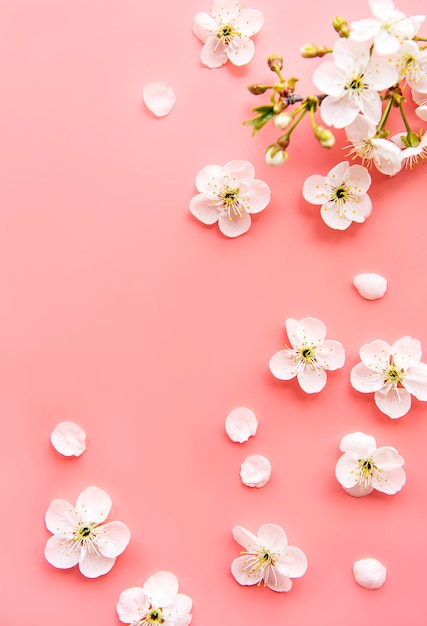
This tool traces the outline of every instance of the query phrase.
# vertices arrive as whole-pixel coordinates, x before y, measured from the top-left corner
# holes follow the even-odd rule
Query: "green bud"
[[[315,137],[319,140],[320,145],[325,148],[331,148],[335,143],[335,137],[331,131],[321,126],[316,126],[314,130]]]
[[[300,52],[303,58],[309,58],[322,57],[324,56],[333,50],[329,49],[322,45],[312,44],[306,44],[300,48]]]
[[[251,94],[255,95],[259,95],[263,94],[267,91],[268,87],[267,86],[255,84],[250,84],[247,88]]]
[[[281,165],[287,161],[289,157],[289,155],[286,151],[281,149],[277,144],[273,144],[267,148],[265,155],[265,159],[267,163],[272,166],[277,166]]]
[[[271,54],[267,59],[268,65],[270,69],[271,70],[275,72],[280,72],[283,67],[283,58],[279,55],[275,54]]]
[[[340,16],[336,16],[333,20],[332,24],[335,30],[339,35],[342,38],[348,38],[350,35],[350,29],[348,23],[346,19]]]

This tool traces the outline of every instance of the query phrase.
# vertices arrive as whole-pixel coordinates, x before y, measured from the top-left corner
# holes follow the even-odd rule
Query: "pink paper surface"
[[[312,91],[311,75],[319,60],[301,60],[298,47],[312,41],[330,45],[337,38],[329,23],[337,13],[353,20],[369,16],[368,3],[260,1],[247,6],[264,11],[265,26],[255,38],[256,56],[248,66],[210,70],[200,64],[201,42],[190,32],[194,15],[211,7],[200,0],[163,3],[131,0],[0,0],[1,97],[0,102],[0,411],[4,432],[1,441],[2,540],[0,625],[5,626],[114,626],[120,623],[114,607],[122,590],[142,583],[160,569],[177,574],[181,592],[193,597],[193,624],[203,626],[277,623],[295,626],[425,625],[427,405],[414,400],[410,413],[395,422],[379,412],[371,396],[354,392],[348,378],[362,344],[377,339],[393,342],[406,334],[420,339],[427,355],[426,225],[425,165],[390,179],[373,170],[373,212],[364,225],[353,224],[347,232],[331,231],[320,219],[318,207],[306,204],[300,190],[310,173],[324,174],[344,157],[342,132],[333,151],[321,150],[306,127],[298,130],[288,163],[280,169],[266,166],[263,151],[277,135],[272,128],[255,136],[241,123],[261,101],[247,92],[246,84],[272,80],[265,59],[273,52],[285,55],[285,74],[300,76],[300,93]],[[49,536],[43,516],[53,498],[72,501],[90,484],[106,490],[114,502],[109,519],[124,521],[132,532],[131,542],[110,573],[96,580],[85,579],[77,569],[59,571],[46,562],[42,552]],[[272,191],[272,201],[244,236],[231,241],[192,217],[188,208],[197,172],[208,163],[223,164],[232,159],[248,159]],[[265,522],[280,524],[308,557],[308,570],[288,594],[238,586],[229,567],[241,549],[230,533],[235,524],[255,531]],[[342,342],[346,350],[345,368],[329,374],[327,386],[319,395],[307,396],[294,381],[280,383],[268,371],[269,358],[286,343],[285,318],[319,317],[328,326],[328,337]],[[358,500],[346,495],[333,476],[342,436],[355,430],[374,435],[378,444],[395,446],[406,461],[407,483],[395,497],[376,493]],[[50,444],[50,434],[57,422],[75,420],[87,432],[87,450],[79,459],[61,457]],[[156,80],[171,83],[178,101],[168,117],[157,119],[142,105],[142,86]],[[239,405],[251,408],[260,420],[257,434],[244,444],[231,443],[223,427],[228,412]],[[367,591],[353,582],[352,563],[363,557],[375,557],[388,567],[387,583],[378,591]],[[238,475],[243,459],[252,454],[264,454],[272,464],[272,478],[262,490],[243,486]],[[372,271],[387,277],[389,288],[382,301],[363,301],[352,285],[354,275]],[[426,11],[422,0],[406,0],[400,7],[411,16]]]

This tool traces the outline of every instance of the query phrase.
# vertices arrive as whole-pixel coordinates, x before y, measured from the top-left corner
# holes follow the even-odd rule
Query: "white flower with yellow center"
[[[196,177],[196,187],[200,193],[191,199],[189,208],[192,214],[203,223],[209,225],[217,222],[221,232],[228,237],[236,237],[246,232],[251,226],[251,214],[259,213],[267,206],[270,200],[270,189],[266,183],[254,178],[255,171],[253,166],[249,161],[229,161],[224,166],[214,165],[209,165],[203,168]]]
[[[341,343],[333,340],[326,340],[326,327],[323,322],[315,318],[307,317],[298,321],[291,318],[286,319],[286,330],[291,347],[286,347],[274,354],[269,363],[270,370],[275,377],[281,380],[289,380],[296,377],[301,388],[307,393],[316,393],[321,391],[326,384],[327,380],[326,370],[335,370],[341,368],[345,361],[345,352]]]
[[[413,41],[405,41],[402,45],[397,53],[393,56],[392,61],[395,65],[399,73],[400,80],[404,80],[411,88],[421,92],[427,90],[427,50],[421,50],[417,44]]]
[[[244,8],[240,3],[233,0],[214,0],[211,13],[201,12],[195,16],[193,24],[193,32],[204,44],[201,53],[201,62],[209,68],[218,68],[229,60],[235,65],[240,66],[249,63],[254,54],[254,44],[250,38],[258,32],[262,27],[264,19],[261,11]]]
[[[242,585],[263,585],[277,592],[288,592],[292,586],[292,578],[297,578],[303,576],[307,568],[307,560],[305,554],[300,548],[288,545],[287,537],[284,530],[279,525],[268,523],[259,528],[257,536],[240,526],[233,527],[233,537],[244,549],[239,557],[234,560],[231,567],[231,572],[238,583]]]
[[[390,346],[386,341],[376,340],[361,347],[360,352],[361,362],[354,366],[351,371],[350,380],[353,387],[358,391],[364,393],[374,393],[374,399],[377,406],[383,413],[394,419],[399,418],[406,414],[411,408],[411,395],[422,401],[427,401],[427,365],[421,362],[421,343],[416,339],[406,336],[400,339]]]
[[[315,86],[327,95],[321,104],[320,111],[323,121],[330,126],[341,128],[348,126],[361,113],[376,124],[380,120],[382,109],[382,102],[379,92],[390,87],[398,81],[398,70],[385,60],[371,57],[369,46],[342,37],[335,43],[333,51],[333,61],[325,61],[318,66],[314,72],[313,79]]]
[[[367,192],[371,183],[371,178],[366,168],[360,165],[354,165],[350,166],[348,162],[344,161],[335,166],[326,176],[313,175],[306,179],[302,192],[305,199],[312,204],[321,205],[321,217],[329,227],[339,230],[345,230],[354,222],[362,223],[371,214],[372,204]]]
[[[346,435],[341,441],[340,450],[344,453],[337,462],[335,472],[337,480],[348,494],[357,497],[368,495],[374,490],[390,495],[394,494],[401,490],[406,481],[406,475],[403,467],[404,461],[394,448],[389,446],[377,447],[374,437],[358,432]]]
[[[104,523],[110,511],[112,504],[111,500],[107,493],[94,486],[88,488],[79,495],[75,508],[68,501],[59,499],[53,501],[49,507],[45,517],[47,529],[54,535],[47,541],[44,554],[47,561],[55,567],[62,569],[68,569],[78,564],[81,573],[86,577],[93,578],[103,575],[110,571],[119,555],[124,551],[130,540],[130,532],[124,523],[116,521]]]
[[[373,163],[377,169],[384,174],[392,176],[398,173],[402,169],[401,156],[401,150],[395,143],[387,139],[376,137],[376,125],[363,116],[359,114],[350,125],[346,127],[345,132],[352,145],[351,149],[348,156],[352,155],[357,156],[362,159],[362,164],[366,164],[370,167]]]
[[[149,578],[142,587],[129,588],[121,593],[117,606],[117,612],[120,620],[124,623],[134,626],[149,626],[153,625],[174,626],[188,626],[192,619],[191,611],[192,607],[192,600],[188,596],[178,593],[178,581],[175,575],[169,572],[161,571]]]

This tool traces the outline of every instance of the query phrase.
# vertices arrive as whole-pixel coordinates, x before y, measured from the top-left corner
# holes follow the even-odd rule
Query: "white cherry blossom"
[[[427,365],[421,362],[422,351],[420,342],[412,337],[406,336],[401,338],[391,345],[382,340],[376,340],[362,346],[360,350],[361,361],[352,368],[350,378],[352,386],[358,391],[365,393],[374,393],[374,399],[377,406],[381,411],[393,419],[403,417],[410,409],[412,395],[421,401],[427,401]]]
[[[119,618],[123,623],[135,626],[147,626],[159,624],[166,626],[188,626],[192,620],[191,610],[192,606],[191,598],[178,592],[178,581],[175,575],[169,572],[161,571],[149,578],[142,587],[132,587],[122,592],[117,603],[117,611]]]
[[[390,495],[397,493],[402,488],[406,481],[406,475],[403,468],[404,460],[393,447],[387,446],[377,447],[375,438],[360,432],[356,432],[344,436],[340,444],[340,450],[344,453],[337,462],[335,473],[338,481],[349,495],[360,497],[368,495],[374,490]]]
[[[392,176],[398,173],[402,169],[401,154],[401,150],[394,142],[387,139],[376,137],[376,125],[363,116],[359,114],[354,121],[345,129],[346,135],[352,145],[350,153],[362,159],[362,164],[366,163],[368,166],[374,164],[377,169],[384,174]]]
[[[427,50],[421,50],[417,44],[413,41],[405,41],[396,54],[392,58],[391,62],[394,63],[399,73],[400,80],[404,80],[411,88],[420,91],[427,91]]]
[[[193,24],[193,33],[204,43],[201,53],[201,62],[209,68],[218,68],[228,61],[240,67],[250,62],[254,54],[255,49],[251,37],[260,31],[264,20],[262,12],[254,9],[246,9],[238,2],[234,0],[214,0],[210,15],[204,11],[196,14]]]
[[[288,592],[292,586],[292,578],[297,578],[303,576],[307,568],[307,560],[303,551],[299,547],[289,546],[285,531],[279,525],[268,523],[261,526],[256,535],[240,526],[233,527],[233,537],[244,549],[240,556],[233,561],[231,568],[232,573],[237,582],[242,585],[263,585],[277,592]]]
[[[371,57],[369,46],[349,39],[342,38],[336,41],[333,51],[333,60],[324,61],[314,70],[313,81],[317,88],[327,95],[321,104],[320,111],[323,121],[330,126],[341,128],[348,126],[361,113],[376,124],[381,118],[382,104],[379,92],[395,84],[398,80],[398,70],[385,60]]]
[[[351,23],[351,29],[350,36],[354,41],[365,42],[373,39],[375,51],[379,54],[384,55],[388,55],[397,51],[402,41],[412,38],[418,31],[425,17],[424,15],[412,17],[408,17],[395,7],[393,0],[369,0],[369,4],[373,17],[360,20]]]
[[[84,490],[79,496],[75,508],[67,500],[57,499],[50,504],[45,517],[46,527],[54,535],[48,539],[45,549],[45,557],[50,564],[57,568],[68,569],[78,564],[81,573],[88,578],[96,578],[109,572],[113,566],[117,557],[124,551],[130,540],[130,532],[123,522],[116,521],[104,523],[110,511],[112,503],[108,494],[97,487],[91,486]]]
[[[307,178],[303,186],[302,194],[306,201],[316,205],[321,205],[320,214],[325,223],[331,228],[339,230],[345,230],[354,222],[362,223],[371,214],[372,204],[367,192],[371,183],[371,178],[366,168],[360,165],[354,165],[350,166],[348,162],[344,161],[335,166],[326,176],[318,175],[313,175]]]
[[[289,317],[286,321],[286,330],[291,347],[287,346],[278,352],[270,359],[269,366],[270,370],[275,377],[281,380],[289,380],[296,377],[301,388],[307,393],[317,393],[323,389],[327,381],[326,371],[340,369],[345,363],[345,352],[342,344],[337,341],[325,339],[326,333],[326,327],[324,323],[316,318],[307,317],[298,321]]]
[[[253,165],[247,161],[229,161],[224,166],[214,165],[209,165],[203,168],[196,177],[196,187],[200,193],[193,197],[190,202],[190,210],[193,215],[202,222],[209,225],[217,222],[221,232],[228,237],[236,237],[246,232],[251,226],[251,214],[259,213],[267,206],[270,200],[270,189],[266,183],[254,178],[255,172]]]

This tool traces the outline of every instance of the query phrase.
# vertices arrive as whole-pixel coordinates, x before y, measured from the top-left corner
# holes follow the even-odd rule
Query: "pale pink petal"
[[[315,343],[321,342],[326,336],[326,326],[321,320],[311,317],[306,317],[298,321],[288,317],[286,321],[286,329],[289,340],[293,347],[298,347],[306,343],[314,342]]]
[[[237,18],[241,12],[242,6],[238,1],[234,0],[213,0],[211,12],[215,19],[222,21],[234,23]]]
[[[366,167],[357,164],[351,166],[349,170],[349,175],[348,182],[350,183],[353,193],[357,195],[362,195],[366,193],[370,187],[372,179]]]
[[[376,94],[375,97],[380,99],[378,92],[388,88],[399,81],[399,77],[398,72],[395,66],[384,59],[371,57],[367,70],[366,75],[373,89],[372,93]]]
[[[265,209],[269,203],[271,194],[269,186],[264,182],[260,180],[256,179],[252,181],[249,191],[244,195],[250,199],[246,207],[249,213],[254,214],[258,213]]]
[[[176,97],[171,86],[165,82],[156,82],[148,84],[143,87],[143,96],[144,102],[148,109],[158,117],[163,117],[169,114],[176,102]]]
[[[368,300],[375,300],[381,298],[385,295],[387,288],[387,280],[382,276],[375,273],[363,273],[355,276],[353,280],[353,284],[362,297]]]
[[[337,67],[333,61],[324,61],[314,70],[312,80],[316,87],[322,92],[327,93],[327,94],[338,98],[343,95],[345,79],[344,75],[341,69]],[[322,101],[321,108],[324,106]]]
[[[392,389],[387,393],[382,390],[377,391],[374,395],[375,402],[380,411],[389,416],[390,418],[395,419],[399,418],[406,414],[410,409],[411,405],[411,394],[403,388],[399,388],[398,390]]]
[[[392,353],[392,347],[387,342],[380,340],[376,340],[362,346],[360,350],[360,356],[363,363],[368,367],[376,371],[384,371],[389,364],[389,358]]]
[[[364,486],[366,485],[364,485],[357,484],[352,487],[349,488],[343,487],[344,491],[349,495],[357,498],[366,496],[370,494],[374,491],[374,487],[371,485]]]
[[[355,120],[359,113],[359,109],[345,94],[339,97],[328,96],[323,100],[320,109],[322,119],[328,126],[332,126],[338,129],[346,127]]]
[[[330,198],[330,187],[326,183],[327,177],[315,174],[308,177],[304,182],[302,192],[304,199],[311,204],[320,205],[324,204]]]
[[[282,527],[278,525],[270,523],[266,523],[259,528],[257,534],[257,540],[259,544],[266,547],[270,552],[283,551],[287,546],[288,542],[286,534]]]
[[[381,116],[382,108],[382,101],[379,94],[376,91],[370,90],[366,94],[362,94],[362,96],[357,100],[358,108],[362,114],[366,116],[369,120],[376,124],[379,122]]]
[[[370,215],[372,211],[372,203],[370,198],[368,195],[360,196],[357,200],[346,202],[346,217],[353,221],[357,223],[363,223]]]
[[[409,367],[406,372],[405,377],[402,383],[409,393],[415,396],[419,401],[427,401],[427,366],[423,363],[418,363],[420,364]]]
[[[232,238],[240,236],[248,231],[251,225],[251,217],[246,211],[242,211],[241,216],[236,215],[229,219],[228,215],[224,214],[219,216],[218,225],[221,232],[226,236]]]
[[[352,221],[344,215],[342,211],[335,202],[331,201],[321,207],[320,214],[323,220],[330,228],[341,231],[345,230],[351,226]]]
[[[358,458],[370,457],[372,453],[376,450],[377,445],[374,437],[360,432],[355,432],[346,435],[341,439],[340,446],[340,450],[344,452],[355,452]]]
[[[54,448],[61,454],[65,456],[79,456],[86,450],[86,434],[82,428],[73,422],[66,421],[58,424],[51,433],[51,442]]]
[[[193,603],[191,598],[184,594],[177,594],[170,605],[163,610],[163,617],[165,620],[165,626],[169,626],[169,620],[171,620],[170,624],[176,624],[180,626],[188,626],[192,620],[191,612]]]
[[[398,367],[407,367],[410,365],[417,365],[422,357],[422,350],[420,341],[409,336],[405,336],[396,341],[391,347],[391,350],[394,356],[394,361]]]
[[[222,170],[221,166],[213,164],[209,164],[200,170],[196,177],[196,187],[199,192],[205,193],[212,194],[212,197],[217,196],[218,191],[218,187],[222,188]]]
[[[271,474],[271,465],[268,459],[261,455],[253,455],[246,458],[241,465],[240,476],[242,481],[246,486],[260,488],[264,486],[270,478]]]
[[[374,451],[372,457],[377,467],[381,467],[382,471],[388,472],[396,467],[404,466],[404,460],[393,447],[389,446],[383,446]]]
[[[167,606],[171,603],[178,592],[178,579],[172,572],[161,571],[148,578],[144,584],[143,589],[151,600],[151,604],[162,607]]]
[[[77,514],[82,521],[101,523],[105,520],[111,510],[112,502],[110,497],[106,492],[99,488],[94,486],[90,486],[79,495],[76,505],[76,510]]]
[[[240,408],[233,409],[227,416],[225,423],[225,430],[232,441],[242,443],[248,440],[248,438],[255,435],[258,427],[258,421],[255,414],[252,410],[245,407],[238,407]]]
[[[333,51],[333,55],[334,61],[338,67],[343,69],[348,74],[364,69],[368,64],[370,60],[370,53],[369,46],[365,44],[353,41],[351,39],[343,38],[339,38],[335,43]]]
[[[378,589],[383,585],[386,579],[387,572],[386,567],[377,560],[372,558],[366,558],[353,563],[353,574],[356,582],[361,586],[367,589]]]
[[[263,580],[268,588],[276,592],[287,592],[291,590],[293,584],[290,578],[282,574],[275,568],[273,574],[271,566],[268,572],[268,578]]]
[[[80,572],[87,578],[95,578],[107,574],[112,568],[116,560],[115,558],[110,558],[98,555],[94,552],[89,552],[82,550],[79,563]]]
[[[130,532],[126,525],[118,521],[113,521],[100,526],[96,530],[98,548],[102,555],[111,558],[116,557],[124,551],[130,540]]]
[[[204,43],[208,38],[216,34],[219,29],[218,25],[211,15],[205,12],[198,12],[194,18],[193,25],[192,29],[194,34]]]
[[[79,562],[80,554],[80,550],[74,541],[64,538],[64,535],[57,534],[49,538],[45,546],[44,555],[47,561],[56,568],[63,569],[68,569],[74,566]]]
[[[119,618],[123,623],[131,624],[138,621],[146,613],[150,607],[150,603],[149,599],[141,587],[134,587],[126,590],[121,593],[116,607]]]
[[[228,58],[227,51],[227,46],[220,42],[220,41],[216,36],[212,36],[207,39],[203,46],[201,53],[201,60],[203,64],[212,69],[220,67],[227,62]]]
[[[366,41],[373,38],[380,28],[380,24],[377,19],[371,18],[365,18],[351,23],[351,29],[350,38],[355,41],[362,42]]]
[[[204,194],[199,194],[190,199],[189,209],[191,213],[204,224],[211,225],[217,222],[219,218],[219,214],[218,207],[213,203],[211,199],[207,198]]]
[[[353,367],[350,374],[350,381],[353,388],[362,393],[370,393],[380,390],[384,385],[384,378],[381,373],[372,371],[372,369],[368,368],[364,363],[360,362]]]
[[[327,175],[327,178],[333,187],[342,183],[342,182],[346,182],[349,177],[350,171],[350,167],[348,161],[342,161],[336,165],[331,169]]]
[[[252,59],[254,55],[255,49],[254,44],[251,39],[247,38],[234,38],[229,44],[226,48],[226,53],[230,62],[237,66],[242,66],[248,64]]]
[[[262,580],[263,575],[261,570],[254,571],[249,567],[248,569],[248,556],[244,555],[234,559],[231,565],[231,572],[234,577],[239,584],[244,585],[252,585],[256,584]]]
[[[61,533],[61,535],[71,537],[79,523],[79,519],[73,506],[68,501],[61,499],[56,499],[51,502],[45,516],[45,521],[47,529],[52,533]]]
[[[237,543],[243,547],[249,552],[254,549],[258,548],[258,541],[256,536],[251,532],[244,528],[240,526],[235,526],[232,531],[233,537]]]
[[[404,485],[406,481],[406,475],[404,469],[401,467],[396,467],[383,474],[382,479],[378,480],[374,476],[372,483],[373,487],[377,490],[388,495],[392,495],[396,493],[401,490]]]
[[[307,559],[305,554],[300,548],[293,546],[287,546],[285,552],[278,557],[276,561],[276,567],[279,572],[287,577],[296,578],[303,576],[307,569]]]
[[[235,20],[234,24],[237,31],[244,37],[248,38],[254,35],[260,31],[263,25],[264,21],[264,17],[261,11],[253,9],[244,9],[240,14]]]
[[[221,168],[221,172],[222,176],[228,176],[229,179],[235,178],[237,182],[243,180],[248,181],[253,181],[255,175],[255,171],[254,167],[251,162],[244,160],[233,160],[228,162]]]
[[[296,363],[293,351],[287,349],[283,349],[274,354],[269,363],[269,367],[272,374],[279,380],[290,380],[296,376]]]
[[[301,388],[307,393],[317,393],[321,391],[325,386],[327,381],[327,377],[326,372],[322,369],[315,368],[309,365],[306,365],[303,370],[298,371],[297,376],[298,381]]]
[[[423,105],[416,108],[415,112],[418,117],[424,121],[427,121],[427,105]]]
[[[345,488],[353,488],[358,482],[356,475],[358,465],[359,455],[353,451],[345,452],[338,460],[335,469],[335,475],[339,483]]]

